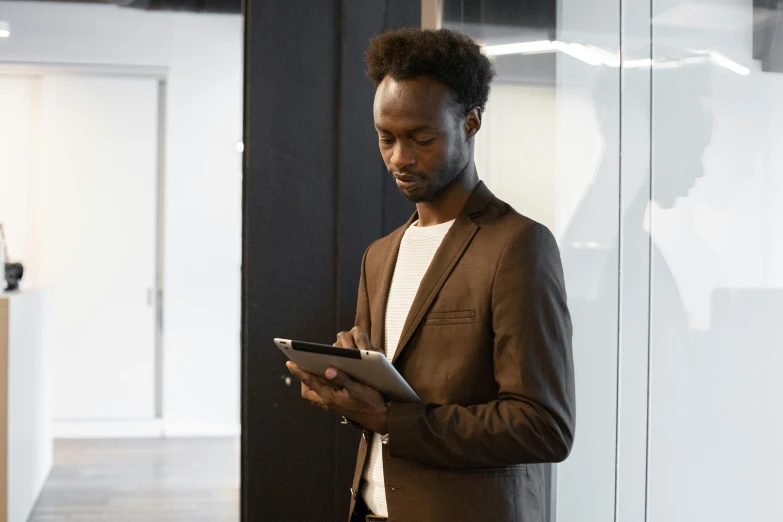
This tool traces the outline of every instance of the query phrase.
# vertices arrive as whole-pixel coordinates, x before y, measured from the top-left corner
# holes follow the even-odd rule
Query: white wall
[[[241,175],[241,156],[236,147],[242,140],[242,38],[241,19],[237,16],[209,16],[177,15],[176,19],[168,88],[166,146],[166,227],[165,278],[166,298],[165,320],[165,369],[170,377],[165,380],[165,416],[172,432],[189,431],[189,425],[210,426],[218,433],[235,427],[239,421],[240,363]]]
[[[0,113],[4,122],[14,122],[14,125],[0,125],[0,179],[2,186],[0,193],[0,220],[3,224],[8,245],[9,255],[13,259],[27,259],[31,252],[32,246],[29,238],[31,225],[30,206],[31,190],[35,165],[29,154],[23,153],[30,150],[37,137],[37,116],[34,112],[36,92],[40,90],[40,83],[36,78],[16,77],[5,77],[0,80]],[[10,172],[20,173],[18,176],[9,176]]]
[[[539,86],[497,81],[493,84],[481,130],[476,138],[475,160],[479,175],[492,191],[521,213],[546,225],[554,231],[556,222],[555,187],[555,120],[551,117],[554,113],[556,92],[553,86]]]
[[[163,416],[170,434],[204,434],[237,433],[239,422],[239,357],[241,226],[241,156],[235,147],[242,134],[242,23],[240,15],[212,15],[176,13],[155,13],[100,5],[23,2],[0,2],[0,15],[12,25],[12,38],[0,39],[0,64],[38,64],[134,67],[167,71],[167,94],[165,110],[164,267],[165,308],[164,317]]]

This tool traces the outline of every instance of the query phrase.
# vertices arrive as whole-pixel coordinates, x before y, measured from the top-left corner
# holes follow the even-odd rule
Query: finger
[[[312,379],[308,383],[312,388],[313,382],[317,381],[316,387],[319,383],[322,386],[335,391],[342,389],[342,388],[334,383],[327,379],[322,376],[312,374]]]
[[[319,395],[306,385],[307,384],[301,383],[301,394],[302,398],[308,400],[312,405],[317,406],[327,411],[330,411],[330,409],[324,402],[321,396]]]
[[[335,389],[331,383],[323,382],[321,378],[311,374],[312,377],[306,384],[314,394],[318,396],[321,402],[328,405],[332,403],[333,401]]]
[[[299,368],[297,364],[291,361],[287,361],[286,366],[290,373],[301,380],[303,374],[308,372],[306,372],[300,368]]]
[[[313,393],[311,388],[305,384],[303,381],[301,384],[301,397],[309,400],[310,394]]]
[[[303,398],[304,398],[306,394],[312,391],[312,390],[306,383],[302,382],[301,385],[301,391]]]
[[[325,404],[321,396],[319,395],[311,389],[308,388],[306,389],[303,388],[302,393],[302,398],[307,400],[316,405],[325,405]]]
[[[349,393],[356,390],[357,383],[346,374],[335,368],[331,367],[326,370],[324,375],[328,381],[330,383],[340,388],[346,389]]]
[[[295,363],[289,362],[287,366],[291,374],[298,379],[303,382],[309,383],[315,377],[315,375],[300,369]]]
[[[353,336],[351,332],[339,332],[337,336],[337,341],[334,346],[345,348],[356,348],[354,341]]]
[[[364,329],[356,325],[351,331],[352,336],[356,346],[360,349],[369,350],[373,349],[368,335]]]
[[[335,390],[339,389],[337,386],[319,376],[303,370],[299,369],[294,363],[289,363],[291,364],[287,366],[291,374],[297,379],[303,383],[311,385],[314,380],[319,380],[320,384],[327,386]]]

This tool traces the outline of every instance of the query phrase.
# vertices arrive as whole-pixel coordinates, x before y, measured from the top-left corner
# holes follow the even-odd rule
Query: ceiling
[[[242,9],[242,0],[55,0],[57,1],[71,3],[90,3],[109,4],[132,8],[155,11],[180,11],[213,13],[240,14]]]

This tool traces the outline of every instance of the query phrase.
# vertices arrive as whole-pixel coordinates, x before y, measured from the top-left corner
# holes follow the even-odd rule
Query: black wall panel
[[[338,330],[352,327],[362,253],[371,241],[401,225],[413,210],[391,183],[380,158],[372,117],[373,88],[364,75],[362,54],[370,38],[386,28],[420,25],[420,3],[389,0],[252,0],[246,1],[244,181],[243,214],[242,392],[242,520],[257,522],[345,521],[358,434],[330,415],[301,401],[296,383],[286,385],[285,359],[270,340],[278,336],[332,343]]]

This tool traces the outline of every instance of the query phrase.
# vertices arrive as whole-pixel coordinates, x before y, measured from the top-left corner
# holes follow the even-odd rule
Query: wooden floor
[[[55,466],[30,520],[34,522],[62,521],[77,522],[114,521],[119,522],[237,522],[239,518],[239,440],[231,439],[108,440],[104,441],[57,441],[55,448]]]

